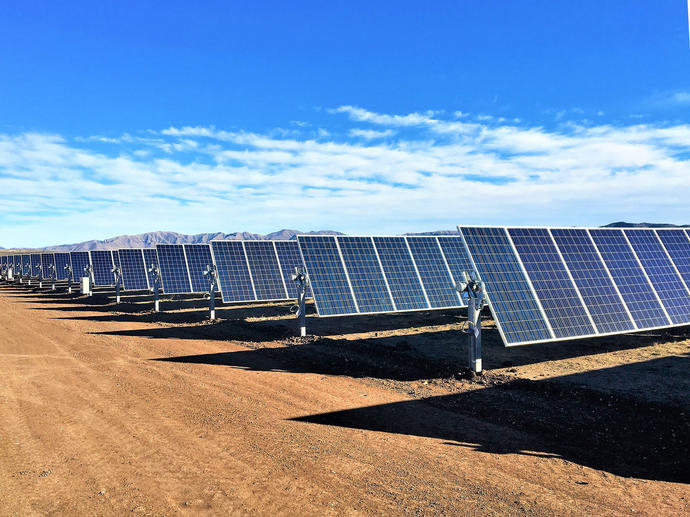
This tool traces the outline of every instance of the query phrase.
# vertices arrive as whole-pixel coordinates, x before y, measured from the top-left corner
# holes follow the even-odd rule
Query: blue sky
[[[155,230],[268,232],[287,227],[309,230],[329,228],[350,233],[394,233],[454,228],[458,224],[596,225],[622,219],[690,223],[690,50],[686,0],[600,2],[529,1],[477,2],[206,2],[201,7],[188,2],[15,2],[4,6],[0,24],[0,246],[41,246]]]

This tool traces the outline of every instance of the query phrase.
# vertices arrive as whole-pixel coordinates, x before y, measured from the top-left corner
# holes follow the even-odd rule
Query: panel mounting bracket
[[[306,295],[309,282],[309,277],[302,267],[296,266],[295,271],[291,276],[292,280],[298,283],[298,298],[295,312],[297,317],[300,337],[306,337]]]
[[[462,332],[467,335],[468,351],[468,364],[469,368],[473,374],[482,374],[482,368],[481,325],[481,312],[486,300],[485,295],[484,284],[479,280],[474,272],[462,272],[463,280],[456,285],[456,289],[462,296],[463,292],[468,298],[467,320],[463,326]]]

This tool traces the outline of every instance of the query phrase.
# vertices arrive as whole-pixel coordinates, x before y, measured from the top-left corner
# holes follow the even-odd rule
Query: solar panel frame
[[[49,279],[53,279],[54,271],[54,253],[41,253],[41,259],[42,273],[44,278]]]
[[[30,276],[31,270],[31,259],[30,254],[23,254],[19,256],[20,258],[20,266],[21,274],[24,278]]]
[[[256,293],[243,241],[237,240],[215,240],[211,243],[211,250],[218,277],[218,286],[224,303],[230,303],[257,301]]]
[[[54,260],[56,280],[60,281],[64,281],[68,279],[68,274],[65,268],[66,266],[71,265],[70,254],[67,252],[55,252],[54,255]]]
[[[88,253],[90,253],[90,260],[93,270],[93,280],[94,286],[105,287],[114,287],[115,283],[115,279],[113,271],[114,266],[112,250],[93,250]]]
[[[183,244],[156,244],[156,251],[157,259],[161,275],[161,283],[162,289],[165,294],[194,294],[191,288],[191,282]]]
[[[143,249],[139,248],[131,248],[127,249],[119,249],[118,254],[121,269],[123,290],[128,291],[148,290],[150,288],[149,281],[144,259]]]

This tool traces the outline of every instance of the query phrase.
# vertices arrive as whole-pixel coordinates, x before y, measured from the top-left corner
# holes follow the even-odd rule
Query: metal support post
[[[210,316],[209,316],[212,321],[216,319],[215,306],[215,294],[216,288],[218,281],[217,273],[215,265],[211,264],[212,265],[207,265],[205,270],[203,271],[203,275],[206,276],[209,284],[209,290],[208,294],[209,298],[209,306]]]
[[[484,305],[485,300],[485,296],[483,283],[476,278],[472,273],[463,272],[463,282],[461,282],[455,287],[459,292],[466,295],[468,302],[467,322],[463,328],[463,332],[467,335],[468,351],[468,365],[471,371],[475,374],[481,374],[483,369],[482,360],[481,333],[481,311]]]
[[[111,271],[114,275],[115,282],[116,298],[116,304],[119,304],[121,300],[121,296],[120,296],[122,277],[121,271],[119,267],[115,266]]]
[[[154,298],[154,312],[160,312],[159,295],[159,291],[161,283],[161,276],[159,267],[154,264],[150,266],[148,272],[153,274],[153,285],[152,290]]]
[[[306,337],[306,296],[309,279],[305,271],[301,267],[296,267],[295,271],[292,275],[292,280],[298,283],[298,295],[296,315],[297,317],[300,337]]]
[[[73,273],[72,266],[69,264],[64,267],[67,273],[67,279],[68,293],[70,294],[72,293]]]

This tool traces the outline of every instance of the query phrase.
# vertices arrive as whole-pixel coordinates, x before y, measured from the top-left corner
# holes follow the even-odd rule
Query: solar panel
[[[479,274],[480,279],[484,282],[488,301],[493,313],[498,328],[507,346],[554,339],[543,312],[522,268],[505,228],[491,228],[459,227],[468,249],[469,255],[473,263],[473,270]]]
[[[298,242],[310,280],[316,306],[319,315],[324,316],[346,314],[355,314],[359,312],[340,254],[336,239],[331,236],[298,236]]]
[[[444,244],[450,255],[450,260],[446,257],[439,239],[435,236],[403,237],[298,236],[298,241],[313,290],[317,310],[320,316],[355,314],[366,314],[461,307],[466,305],[455,289],[454,271],[460,277],[459,267],[467,252],[459,251],[457,245],[450,241]],[[447,237],[456,240],[460,237]]]
[[[54,268],[54,254],[50,253],[42,253],[41,256],[41,265],[43,277],[51,279],[54,278],[55,273]]]
[[[70,253],[55,253],[54,256],[55,271],[56,279],[62,281],[68,279],[68,271],[64,268],[70,264]]]
[[[93,268],[94,286],[114,286],[115,280],[112,270],[114,266],[113,261],[113,256],[110,250],[98,250],[90,252],[91,262]]]
[[[145,267],[143,249],[119,249],[118,253],[122,275],[123,290],[145,290],[149,288],[147,272]]]
[[[282,274],[284,284],[287,290],[288,299],[298,299],[298,284],[292,280],[292,275],[295,271],[295,268],[303,268],[303,263],[297,240],[291,240],[289,241],[273,241],[273,245],[276,251],[278,261]],[[311,290],[308,286],[307,291],[307,296],[312,297]]]
[[[390,312],[396,310],[392,301],[392,297],[385,278],[371,237],[341,237],[337,240],[342,257],[357,304],[358,311],[365,313]]]
[[[209,244],[185,244],[184,248],[191,282],[192,292],[199,293],[205,293],[209,291],[208,278],[203,273],[209,265],[213,264],[210,248]]]
[[[185,257],[183,245],[167,244],[156,244],[157,259],[160,269],[163,292],[169,294],[183,294],[192,292],[187,264]]]
[[[451,275],[450,270],[441,251],[440,245],[435,237],[407,237],[406,239],[432,308],[441,308],[456,307],[463,304],[459,294],[455,288],[455,283]]]
[[[667,317],[656,295],[626,238],[621,230],[603,229],[591,229],[589,232],[600,254],[635,322],[639,329],[665,326],[671,323]]]
[[[155,281],[155,274],[148,271],[154,266],[158,266],[158,261],[156,252],[155,248],[146,248],[142,250],[144,258],[146,272],[150,288],[153,288]]]
[[[42,278],[43,275],[41,269],[41,254],[31,254],[31,277]]]
[[[247,260],[252,277],[257,300],[283,300],[288,299],[288,295],[286,291],[286,287],[277,257],[276,249],[272,241],[245,241],[244,244]]]
[[[119,268],[121,267],[119,254],[118,250],[113,250],[111,251],[112,255],[112,259],[114,266],[118,267]]]
[[[587,312],[572,282],[555,245],[547,229],[541,228],[530,229],[512,228],[508,231],[522,263],[546,316],[556,338],[562,338],[595,334],[595,330]]]
[[[20,262],[19,266],[22,276],[31,276],[31,258],[30,254],[25,254],[20,256]]]
[[[223,301],[227,302],[246,301],[255,301],[256,297],[242,241],[211,241],[211,245],[215,264],[217,268],[218,279]]]
[[[634,330],[635,326],[628,311],[621,298],[587,231],[583,229],[552,229],[551,233],[580,294],[585,302],[598,331],[602,333],[619,332]]]
[[[690,239],[682,229],[667,229],[669,230],[657,231],[657,234],[686,285],[690,285]]]
[[[654,230],[641,230],[625,230],[624,232],[634,250],[654,289],[666,310],[666,312],[674,324],[690,323],[690,294],[682,279],[675,268]]]
[[[77,252],[70,252],[70,258],[72,266],[73,282],[79,282],[79,279],[85,276],[85,271],[86,267],[90,264],[90,259],[89,252],[83,251]]]

